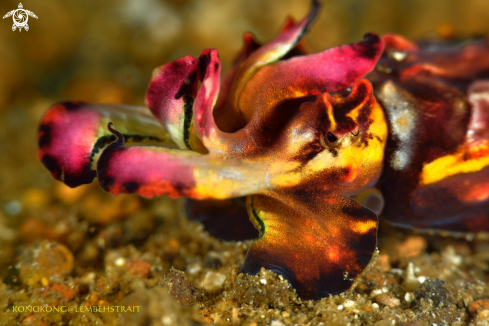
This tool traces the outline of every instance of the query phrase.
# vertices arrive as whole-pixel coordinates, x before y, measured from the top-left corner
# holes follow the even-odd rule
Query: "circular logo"
[[[28,21],[29,16],[30,16],[37,19],[38,17],[31,11],[23,9],[23,5],[19,2],[18,9],[10,11],[3,16],[3,19],[12,16],[13,20],[12,31],[19,30],[19,33],[24,28],[27,32],[29,29],[29,27],[27,23]]]
[[[13,16],[14,24],[19,27],[22,27],[26,25],[28,20],[28,16],[24,9],[17,9],[14,14]]]

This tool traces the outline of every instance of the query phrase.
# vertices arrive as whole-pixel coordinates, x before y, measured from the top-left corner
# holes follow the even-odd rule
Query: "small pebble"
[[[476,314],[479,310],[484,309],[489,309],[489,299],[479,299],[474,301],[468,306],[468,310],[471,315],[472,315]]]
[[[125,266],[126,262],[125,258],[121,257],[120,257],[116,259],[114,263],[115,263],[116,266],[121,267]]]
[[[461,265],[462,261],[462,257],[456,253],[456,252],[453,246],[447,246],[442,252],[442,257],[443,261],[449,264],[457,266]]]
[[[414,266],[412,262],[411,261],[408,265],[404,274],[404,281],[402,285],[403,287],[409,291],[413,291],[418,289],[420,285],[420,281],[416,278],[414,270]]]
[[[191,275],[195,275],[196,274],[202,270],[202,265],[199,263],[191,263],[193,264],[189,264],[187,268],[187,272]],[[240,275],[242,275],[241,273]],[[239,275],[238,276],[239,278]]]
[[[381,304],[385,305],[389,307],[393,307],[401,305],[400,304],[400,300],[396,298],[390,296],[384,293],[377,295],[374,300],[378,303]]]
[[[129,274],[133,275],[133,276],[142,278],[146,278],[150,275],[151,269],[151,264],[145,260],[140,258],[135,258],[128,261],[127,267]]]
[[[222,289],[223,284],[226,278],[226,275],[218,272],[210,271],[205,275],[203,282],[202,283],[202,287],[208,292],[216,292]]]
[[[423,284],[427,279],[428,278],[424,276],[420,276],[417,278],[420,283]]]
[[[404,298],[406,302],[410,303],[411,302],[415,299],[415,297],[414,293],[410,292],[408,292],[406,293]]]
[[[489,320],[489,309],[481,309],[483,310],[479,310],[479,311],[475,320],[474,320],[476,323],[476,325],[484,325],[484,326],[489,324],[488,322]]]

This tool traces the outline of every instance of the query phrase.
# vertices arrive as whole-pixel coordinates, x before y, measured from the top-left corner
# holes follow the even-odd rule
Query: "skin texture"
[[[391,223],[404,227],[459,232],[477,232],[489,230],[489,85],[489,45],[485,39],[470,43],[464,42],[439,42],[434,52],[432,45],[421,43],[417,45],[397,35],[387,35],[383,38],[386,48],[375,70],[368,76],[376,87],[376,96],[385,109],[389,124],[389,135],[383,173],[380,182],[385,199],[384,218]]]
[[[103,189],[113,194],[132,193],[147,197],[164,195],[209,201],[189,202],[188,211],[191,218],[202,221],[211,233],[229,240],[256,237],[239,272],[255,274],[263,267],[280,274],[289,281],[303,299],[316,299],[346,291],[364,271],[376,249],[378,218],[383,206],[386,220],[400,226],[442,230],[489,231],[489,182],[488,153],[489,83],[483,80],[489,71],[488,46],[484,43],[461,46],[440,46],[438,52],[395,35],[377,36],[369,33],[359,42],[309,55],[301,40],[316,16],[318,4],[313,2],[310,14],[300,22],[287,21],[277,36],[262,46],[249,34],[244,35],[244,48],[239,54],[232,69],[221,78],[221,67],[217,49],[205,49],[199,58],[185,56],[155,70],[145,99],[149,109],[67,102],[55,104],[42,119],[39,134],[39,157],[55,178],[73,187],[91,182],[96,176]],[[246,213],[259,234],[244,229]],[[149,139],[153,144],[134,144]],[[95,155],[100,151],[100,158],[95,163]]]
[[[39,148],[38,157],[50,171],[55,179],[62,181],[71,187],[91,183],[97,175],[92,166],[93,160],[96,154],[109,143],[113,142],[116,138],[105,126],[112,121],[120,126],[120,131],[124,134],[126,139],[137,141],[148,139],[171,145],[171,140],[168,134],[155,119],[147,108],[121,105],[93,105],[80,102],[55,103],[42,119],[38,132]]]

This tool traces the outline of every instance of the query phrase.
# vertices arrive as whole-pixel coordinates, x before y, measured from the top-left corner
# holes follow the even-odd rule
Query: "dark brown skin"
[[[389,124],[389,133],[383,172],[380,183],[385,199],[384,218],[391,223],[404,227],[462,232],[476,232],[489,230],[489,151],[489,84],[483,80],[489,78],[489,44],[483,40],[467,44],[445,43],[416,45],[399,36],[389,35],[383,37],[386,48],[375,70],[369,76],[376,90],[376,97],[384,107]],[[434,45],[438,46],[436,51],[430,50]]]

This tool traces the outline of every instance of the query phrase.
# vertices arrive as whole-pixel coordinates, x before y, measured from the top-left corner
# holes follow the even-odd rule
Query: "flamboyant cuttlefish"
[[[319,4],[314,0],[310,14],[300,22],[287,21],[277,37],[262,46],[249,34],[244,35],[244,47],[234,65],[221,81],[221,68],[217,49],[204,50],[200,57],[184,56],[155,70],[146,95],[147,108],[112,105],[94,105],[77,102],[64,102],[53,105],[42,119],[39,131],[39,157],[55,178],[72,187],[92,182],[96,176],[103,189],[113,194],[134,193],[147,197],[163,195],[219,200],[246,197],[246,210],[258,233],[248,252],[240,271],[254,274],[264,267],[285,277],[303,299],[315,299],[347,290],[368,265],[376,249],[378,217],[384,203],[383,216],[388,222],[404,227],[465,232],[489,231],[489,42],[482,40],[466,43],[448,42],[414,43],[400,36],[367,34],[362,41],[308,55],[301,40],[316,16]],[[192,202],[190,211],[198,215],[200,208],[207,219],[240,216],[242,209],[229,200],[221,202]],[[162,146],[125,146],[125,140],[148,139],[160,142]],[[101,155],[96,165],[92,159],[101,149]]]

